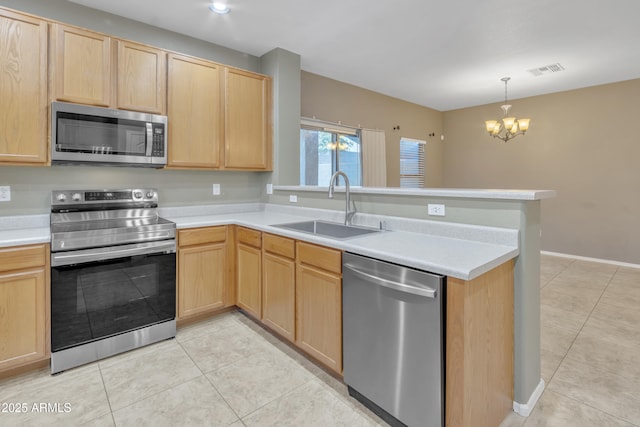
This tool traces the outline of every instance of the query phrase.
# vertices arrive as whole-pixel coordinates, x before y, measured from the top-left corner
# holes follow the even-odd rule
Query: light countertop
[[[250,203],[243,204],[160,208],[158,213],[163,217],[175,222],[178,229],[234,224],[380,259],[464,280],[470,280],[519,255],[517,229],[477,226],[393,217],[376,216],[358,213],[353,221],[358,225],[378,228],[380,220],[384,221],[386,231],[344,239],[336,239],[280,228],[273,225],[316,219],[343,222],[344,212],[266,204]],[[49,242],[48,214],[32,216],[0,218],[0,247],[14,246]]]
[[[24,245],[42,243],[50,242],[50,227],[49,229],[50,216],[46,214],[44,215],[8,216],[0,217],[0,247]]]

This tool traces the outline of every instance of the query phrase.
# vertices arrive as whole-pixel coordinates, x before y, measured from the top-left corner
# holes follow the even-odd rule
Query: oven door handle
[[[80,250],[68,252],[51,253],[51,265],[52,267],[106,260],[141,255],[160,253],[174,253],[176,250],[175,240],[164,241],[143,243],[113,247],[109,247]]]

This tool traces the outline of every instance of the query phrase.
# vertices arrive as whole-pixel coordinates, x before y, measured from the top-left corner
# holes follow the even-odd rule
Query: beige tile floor
[[[501,427],[521,427],[554,426],[561,427],[640,426],[640,269],[542,255],[541,261],[541,348],[542,376],[546,384],[546,389],[529,417],[524,418],[512,413],[503,423]]]
[[[51,376],[47,369],[0,381],[0,426],[28,425],[93,426],[343,426],[379,426],[382,421],[349,396],[344,385],[238,312],[231,312],[179,329],[176,339],[155,344]],[[5,409],[14,411],[16,403],[26,405],[23,413],[2,413],[3,402],[14,405]],[[40,403],[51,404],[41,409]]]
[[[180,329],[176,338],[51,376],[47,369],[0,381],[0,426],[26,425],[163,426],[375,426],[387,425],[348,395],[343,384],[256,325],[239,312],[232,312]],[[543,256],[541,265],[542,375],[548,387],[528,419],[511,413],[501,427],[564,426],[640,426],[640,327],[640,270],[547,256]],[[8,413],[1,410],[16,410],[15,403],[27,410],[22,413]]]

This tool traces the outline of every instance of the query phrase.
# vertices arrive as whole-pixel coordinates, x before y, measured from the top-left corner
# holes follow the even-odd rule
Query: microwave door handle
[[[153,145],[153,130],[152,123],[148,122],[144,124],[146,124],[146,157],[151,157],[152,153]]]

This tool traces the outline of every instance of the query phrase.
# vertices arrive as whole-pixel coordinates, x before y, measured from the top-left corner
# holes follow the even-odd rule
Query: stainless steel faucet
[[[328,197],[332,199],[334,191],[335,184],[337,181],[338,176],[342,176],[344,178],[345,184],[346,203],[345,208],[345,219],[344,224],[348,226],[352,225],[352,219],[356,212],[355,201],[353,204],[353,210],[350,210],[351,199],[350,198],[350,185],[349,180],[346,174],[342,171],[338,170],[332,176],[329,183]]]

